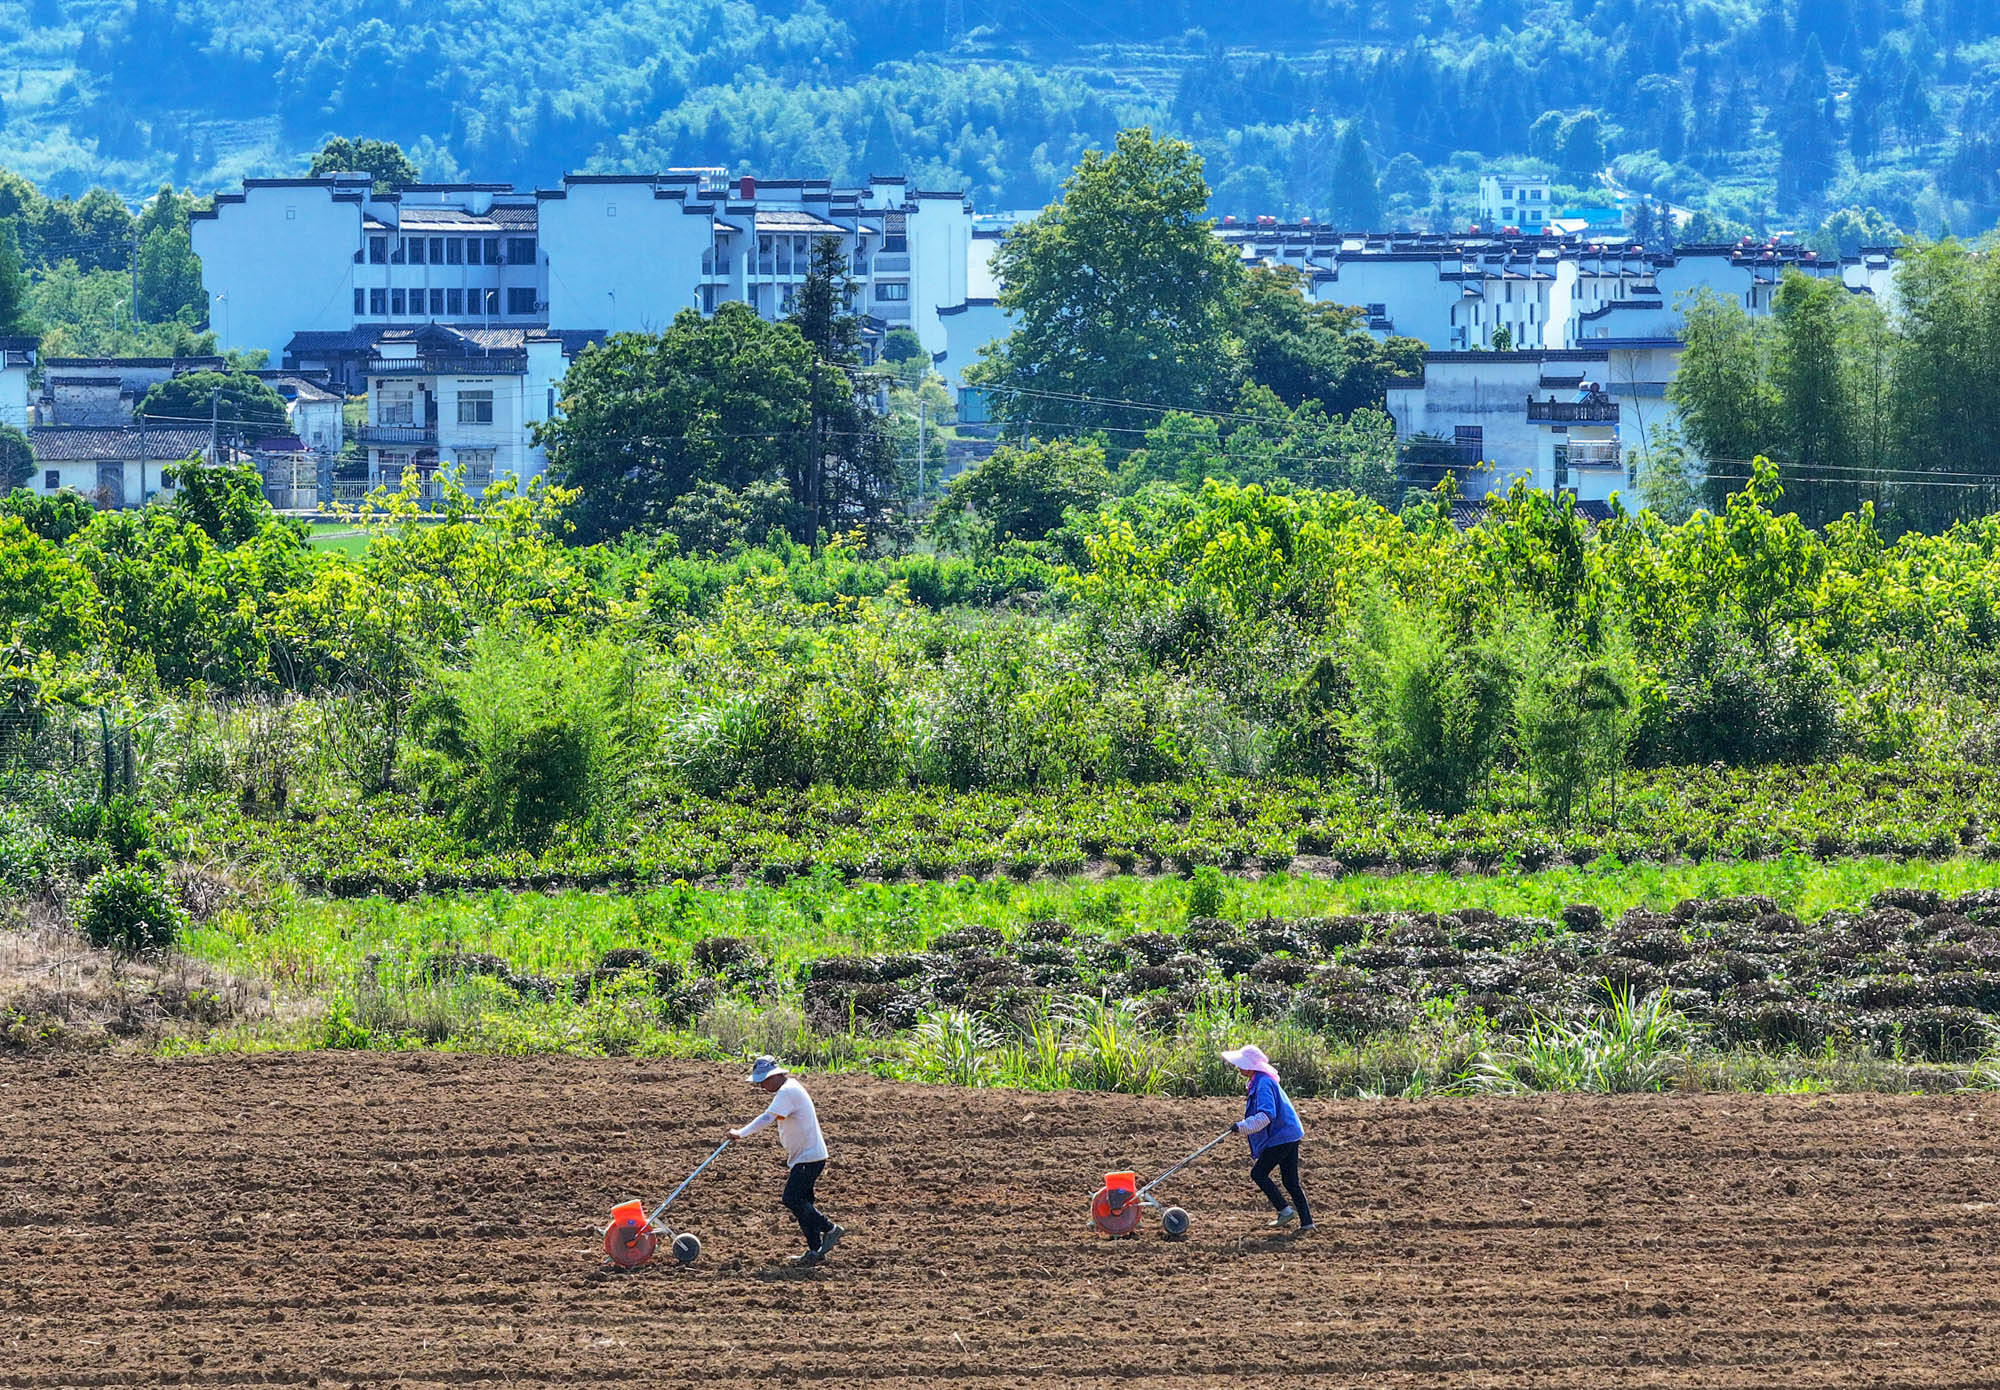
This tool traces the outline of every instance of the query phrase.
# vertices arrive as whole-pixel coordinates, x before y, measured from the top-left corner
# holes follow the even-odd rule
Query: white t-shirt
[[[799,1079],[788,1076],[763,1113],[742,1128],[742,1137],[746,1138],[775,1123],[790,1166],[827,1159],[828,1154],[812,1100]]]

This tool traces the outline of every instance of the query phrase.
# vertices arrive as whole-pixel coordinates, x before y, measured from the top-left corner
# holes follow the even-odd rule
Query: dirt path
[[[1188,1244],[1093,1239],[1080,1215],[1099,1176],[1122,1159],[1154,1172],[1235,1116],[1228,1102],[955,1092],[824,1077],[814,1085],[836,1158],[820,1191],[852,1234],[832,1263],[812,1273],[782,1267],[793,1238],[776,1211],[780,1158],[769,1140],[726,1155],[683,1203],[708,1252],[694,1268],[602,1274],[590,1225],[632,1191],[656,1198],[756,1103],[730,1071],[688,1064],[308,1055],[221,1062],[0,1064],[0,1385],[275,1384],[347,1386],[857,1383],[1140,1387],[1224,1382],[1388,1386],[1991,1386],[2000,1374],[2000,1098],[1648,1098],[1308,1104],[1307,1181],[1322,1227],[1307,1243],[1267,1242],[1239,1158],[1205,1166],[1170,1191],[1195,1214]]]

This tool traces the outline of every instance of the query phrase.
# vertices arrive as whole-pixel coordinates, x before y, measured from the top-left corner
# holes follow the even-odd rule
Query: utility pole
[[[920,509],[924,499],[927,456],[927,404],[920,398],[918,403],[919,412],[917,502]]]
[[[209,455],[209,461],[212,466],[219,462],[218,446],[219,394],[221,388],[217,387],[211,393],[211,435]]]
[[[139,224],[136,219],[133,225],[132,242],[131,296],[130,300],[131,310],[131,321],[135,331],[139,321],[137,307],[137,273],[140,244],[139,235]]]

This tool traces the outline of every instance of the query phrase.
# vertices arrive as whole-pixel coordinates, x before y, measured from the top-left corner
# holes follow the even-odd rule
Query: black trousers
[[[1288,1196],[1302,1226],[1313,1224],[1310,1209],[1299,1183],[1298,1168],[1298,1141],[1268,1145],[1253,1165],[1250,1175],[1276,1211],[1283,1210]],[[1271,1176],[1274,1167],[1283,1181],[1284,1193],[1283,1197]]]
[[[815,1186],[826,1165],[825,1159],[790,1166],[781,1201],[798,1222],[808,1250],[818,1250],[824,1234],[834,1223],[815,1206]]]

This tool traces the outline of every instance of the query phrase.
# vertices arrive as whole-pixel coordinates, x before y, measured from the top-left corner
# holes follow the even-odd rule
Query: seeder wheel
[[[1161,1225],[1164,1235],[1170,1239],[1182,1239],[1189,1229],[1189,1215],[1184,1209],[1177,1207],[1169,1207],[1162,1214]]]
[[[699,1239],[691,1233],[681,1233],[675,1237],[670,1246],[671,1252],[678,1263],[684,1266],[692,1264],[699,1256],[702,1248]]]
[[[624,1269],[638,1268],[651,1261],[657,1249],[657,1237],[643,1219],[625,1218],[613,1223],[606,1231],[604,1242],[605,1255],[615,1265]]]
[[[1116,1190],[1106,1187],[1099,1190],[1093,1198],[1091,1206],[1091,1220],[1096,1227],[1105,1234],[1117,1236],[1129,1234],[1138,1227],[1141,1216],[1141,1204],[1131,1192],[1123,1189]]]

